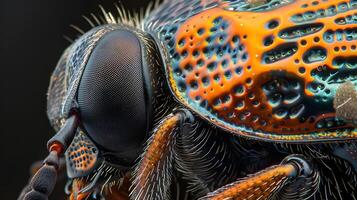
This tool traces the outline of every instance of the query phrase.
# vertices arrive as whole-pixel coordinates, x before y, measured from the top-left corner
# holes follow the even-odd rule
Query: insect
[[[105,24],[95,25],[96,17],[87,20],[95,27],[76,40],[63,54],[52,76],[48,99],[48,116],[53,126],[58,132],[48,143],[49,155],[21,195],[20,199],[47,199],[56,181],[55,177],[60,164],[60,158],[65,157],[67,173],[70,181],[67,189],[71,199],[101,198],[112,199],[349,199],[357,199],[357,145],[356,117],[357,93],[357,0],[284,0],[245,1],[241,0],[167,0],[146,14],[143,20],[130,21],[127,14],[119,9],[119,21],[110,13],[104,12]]]

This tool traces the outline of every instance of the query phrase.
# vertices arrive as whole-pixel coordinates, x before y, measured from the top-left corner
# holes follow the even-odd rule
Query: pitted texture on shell
[[[357,84],[357,51],[356,47],[357,35],[357,1],[320,0],[314,1],[302,0],[298,1],[283,1],[277,4],[270,2],[255,8],[244,7],[241,1],[210,1],[209,7],[207,1],[178,1],[163,6],[150,17],[146,23],[146,27],[160,41],[167,59],[166,68],[172,91],[180,101],[214,124],[237,134],[270,140],[297,141],[310,141],[336,139],[349,139],[357,137],[357,133],[351,124],[337,118],[333,106],[333,100],[338,86],[347,81]]]
[[[68,174],[71,178],[84,176],[89,174],[94,168],[96,166],[99,152],[97,148],[94,144],[83,132],[79,131],[76,135],[71,144],[65,153],[67,169]]]

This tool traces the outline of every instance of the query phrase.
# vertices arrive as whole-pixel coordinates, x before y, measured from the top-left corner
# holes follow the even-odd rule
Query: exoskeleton
[[[167,0],[148,12],[142,20],[130,20],[131,15],[118,8],[118,19],[113,14],[104,11],[103,20],[86,18],[93,28],[78,39],[64,52],[52,76],[48,96],[48,116],[57,133],[47,144],[50,153],[21,195],[20,200],[47,199],[55,184],[57,171],[65,163],[69,180],[67,191],[71,199],[101,198],[110,199],[242,199],[262,200],[267,199],[357,199],[357,130],[357,0],[343,0]]]

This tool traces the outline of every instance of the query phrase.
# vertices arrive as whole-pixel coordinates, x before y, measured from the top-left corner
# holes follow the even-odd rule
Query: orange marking
[[[323,65],[331,69],[339,68],[333,63],[333,59],[339,56],[356,56],[356,40],[345,40],[339,41],[335,38],[334,42],[330,43],[324,40],[324,33],[356,28],[356,24],[345,24],[337,25],[335,19],[355,14],[356,9],[338,13],[332,16],[324,16],[308,22],[308,24],[322,24],[321,30],[304,35],[295,39],[284,39],[278,35],[283,30],[290,27],[295,27],[299,25],[292,21],[292,16],[311,11],[317,11],[323,8],[327,13],[327,9],[333,5],[338,5],[342,2],[338,0],[318,1],[318,5],[312,4],[310,0],[296,0],[296,1],[266,12],[240,12],[225,10],[223,3],[219,7],[207,10],[190,18],[180,26],[176,36],[176,51],[181,55],[187,54],[180,62],[180,70],[185,73],[185,81],[190,89],[187,94],[180,92],[173,77],[174,71],[169,67],[170,72],[169,79],[173,90],[176,95],[186,106],[191,107],[187,100],[194,101],[197,97],[207,101],[209,106],[225,124],[205,116],[213,123],[233,132],[240,132],[233,127],[226,124],[232,124],[238,126],[254,127],[254,129],[263,132],[288,135],[305,134],[315,132],[325,132],[328,128],[316,129],[316,120],[312,122],[308,120],[303,122],[297,118],[280,118],[273,114],[273,109],[261,87],[271,78],[270,71],[283,71],[294,75],[302,80],[304,84],[304,92],[306,96],[313,97],[313,93],[306,87],[316,79],[310,73]],[[246,60],[239,59],[238,63],[233,63],[231,55],[225,54],[220,55],[216,53],[211,57],[206,57],[205,52],[210,45],[209,38],[212,34],[211,30],[214,26],[214,22],[216,18],[220,18],[229,24],[226,31],[226,38],[222,38],[222,41],[229,41],[228,44],[232,49],[236,47],[233,41],[239,38],[242,50],[248,56]],[[290,42],[296,43],[298,49],[288,57],[271,64],[263,62],[263,54],[277,47]],[[303,63],[304,52],[314,47],[324,47],[327,55],[325,60],[309,63]],[[264,45],[264,38],[274,37],[273,43],[269,46]],[[277,21],[277,27],[267,29],[267,24],[273,20]],[[233,92],[238,85],[243,88],[241,95]],[[239,65],[244,70],[238,76],[234,71]],[[228,69],[232,72],[231,78],[226,78],[225,73]],[[322,117],[335,116],[335,113],[327,113]],[[214,105],[217,100],[224,101],[218,105]],[[212,41],[219,46],[220,40]],[[196,90],[189,85],[196,84]],[[300,67],[304,67],[304,72],[299,71]],[[213,62],[216,66],[209,69]],[[335,51],[337,47],[344,50]],[[351,127],[350,124],[340,128]],[[205,78],[210,84],[204,83]],[[236,107],[241,102],[242,107]]]
[[[57,152],[58,155],[60,155],[64,152],[64,148],[63,145],[57,142],[54,142],[54,143],[50,145],[49,151],[51,152],[53,151]]]
[[[104,191],[104,198],[107,200],[129,200],[129,188],[131,184],[130,179],[130,174],[125,177],[122,185],[121,185],[119,189],[118,186],[113,186],[110,190],[108,189],[107,188],[105,193]]]
[[[285,180],[286,180],[291,176],[293,176],[296,170],[292,165],[288,164],[286,165],[276,166],[269,169],[263,172],[261,172],[245,180],[241,181],[222,191],[208,198],[212,200],[236,199],[239,200],[243,199],[250,200],[257,200],[255,199],[263,200],[268,199],[273,192],[278,189],[283,185]]]
[[[129,200],[129,188],[131,183],[130,180],[130,173],[128,173],[124,178],[122,185],[121,184],[119,188],[118,185],[113,185],[110,189],[107,187],[104,188],[103,193],[105,199],[110,200]],[[85,187],[88,183],[82,180],[74,179],[73,183],[72,184],[72,190],[69,199],[72,200],[83,200],[87,199],[91,192],[85,193],[78,193],[79,191]],[[77,198],[74,197],[78,196],[77,197]]]
[[[72,185],[72,191],[69,198],[71,200],[83,200],[87,198],[90,194],[91,193],[78,193],[81,189],[85,187],[87,183],[86,182],[82,180],[74,179]]]
[[[138,183],[141,186],[145,186],[145,182],[146,182],[151,173],[159,163],[159,162],[168,149],[168,145],[167,145],[172,139],[172,132],[177,126],[180,120],[180,116],[178,115],[174,115],[164,120],[155,132],[152,140],[149,146],[148,147],[143,159],[139,168],[138,173],[142,175]]]
[[[82,171],[86,171],[92,169],[95,165],[97,161],[97,157],[93,151],[92,147],[93,147],[90,141],[82,140],[80,140],[77,142],[72,143],[69,149],[72,149],[72,151],[69,151],[69,155],[67,156],[71,157],[71,162],[73,162],[73,167],[77,170]],[[80,133],[83,134],[85,133]]]

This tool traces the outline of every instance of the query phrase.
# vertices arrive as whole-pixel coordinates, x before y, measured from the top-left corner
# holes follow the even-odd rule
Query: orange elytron
[[[104,17],[85,18],[94,27],[74,42],[62,56],[52,76],[48,98],[48,117],[58,133],[48,141],[49,155],[42,166],[24,189],[19,199],[32,200],[47,200],[56,183],[56,177],[65,162],[69,180],[67,191],[73,200],[92,198],[145,200],[188,199],[212,200],[225,199],[282,199],[310,200],[341,199],[357,199],[357,31],[357,0],[167,0],[146,15],[142,21],[118,8],[118,19],[103,10]]]
[[[353,126],[336,117],[333,105],[333,98],[338,88],[343,82],[350,81],[356,85],[357,65],[357,16],[356,12],[357,1],[323,0],[316,1],[304,0],[274,2],[260,7],[251,8],[238,1],[219,1],[201,2],[201,6],[209,4],[213,7],[184,19],[186,15],[176,17],[171,24],[162,22],[164,26],[156,26],[161,28],[159,37],[166,52],[170,58],[167,62],[167,73],[172,90],[178,100],[212,123],[236,134],[267,140],[302,142],[307,141],[336,140],[356,138],[357,133]]]

